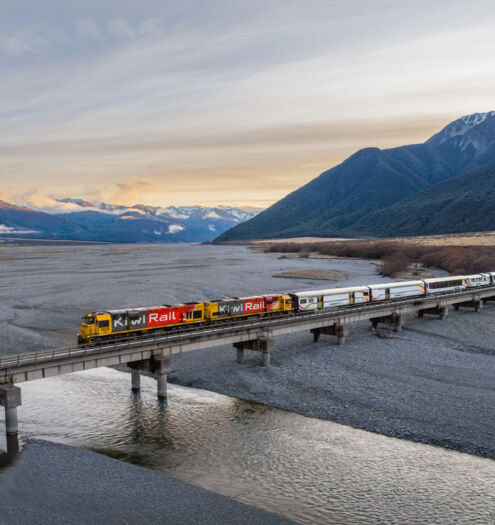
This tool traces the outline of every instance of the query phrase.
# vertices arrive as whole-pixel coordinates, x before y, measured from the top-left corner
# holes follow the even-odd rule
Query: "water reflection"
[[[141,394],[130,393],[130,376],[111,370],[99,370],[28,383],[23,388],[24,405],[19,408],[21,438],[36,437],[83,447],[150,468],[305,523],[350,522],[354,523],[393,522],[414,523],[493,522],[495,505],[493,482],[495,478],[495,461],[393,439],[327,422],[312,419],[205,391],[169,385],[169,401],[156,401],[156,381],[143,376]]]
[[[0,469],[11,465],[17,456],[19,452],[20,448],[19,440],[17,435],[10,435],[5,437],[6,442],[3,448],[7,452],[0,452]]]

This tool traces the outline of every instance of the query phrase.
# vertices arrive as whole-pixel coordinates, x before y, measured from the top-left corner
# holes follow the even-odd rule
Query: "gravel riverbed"
[[[370,332],[367,323],[352,324],[346,344],[337,347],[335,337],[321,335],[319,343],[313,343],[309,333],[301,332],[276,338],[271,368],[259,367],[260,354],[248,352],[246,364],[236,364],[234,348],[226,347],[196,351],[173,358],[170,381],[205,389],[384,434],[442,446],[488,457],[495,457],[495,336],[495,306],[488,305],[480,314],[468,309],[451,311],[448,320],[407,318],[403,333],[386,332],[386,338],[378,338]],[[0,280],[0,355],[73,344],[81,315],[87,311],[148,304],[176,303],[225,296],[239,296],[293,290],[318,289],[383,281],[372,262],[341,259],[279,258],[278,254],[257,254],[242,246],[168,245],[103,245],[99,246],[1,248],[0,255],[5,269]],[[343,272],[349,277],[339,281],[275,278],[275,274],[291,271],[314,271],[319,269]]]
[[[491,458],[495,458],[495,389],[493,379],[495,372],[495,306],[488,306],[480,314],[466,308],[452,313],[448,320],[406,318],[406,326],[401,333],[381,330],[381,337],[370,331],[368,323],[352,324],[345,346],[336,345],[336,337],[322,335],[318,343],[313,343],[310,334],[302,332],[277,338],[269,369],[260,366],[260,353],[246,352],[246,364],[235,363],[235,350],[231,347],[213,348],[183,355],[173,360],[170,381],[183,385],[194,386],[292,411],[304,415],[333,421],[382,434],[440,446]]]
[[[253,525],[258,524],[289,524],[293,521],[183,482],[156,472],[85,450],[41,441],[31,441],[12,466],[0,473],[1,496],[0,501],[0,519],[1,523],[24,524],[115,524],[136,523],[159,524],[196,524],[200,525],[237,524]]]
[[[335,337],[324,336],[315,344],[308,332],[301,332],[277,338],[270,368],[261,367],[259,353],[247,352],[246,364],[237,364],[233,347],[210,348],[173,357],[169,381],[186,386],[193,386],[386,435],[449,448],[495,459],[495,323],[495,306],[488,305],[478,314],[469,309],[451,312],[447,320],[407,318],[402,333],[382,331],[382,338],[369,331],[368,323],[352,324],[346,344],[338,347]],[[258,254],[240,246],[120,246],[0,248],[3,271],[0,281],[0,356],[73,344],[81,315],[92,310],[203,300],[213,297],[314,289],[382,282],[372,262],[352,260],[279,259],[277,254]],[[81,450],[38,442],[29,444],[16,462],[0,475],[1,494],[0,513],[16,523],[91,523],[99,510],[109,523],[121,522],[127,511],[130,523],[145,519],[149,522],[180,511],[192,518],[182,522],[223,523],[230,512],[237,524],[250,513],[227,498],[221,501],[210,493],[195,493],[193,488],[159,474]],[[333,270],[347,273],[347,280],[280,279],[273,276],[279,272]],[[250,523],[267,523],[280,517],[253,515]],[[183,499],[186,510],[164,496],[169,489],[173,499]],[[152,497],[141,492],[141,485],[149,488]],[[36,504],[43,510],[37,522]],[[6,492],[7,487],[16,487],[17,492]]]

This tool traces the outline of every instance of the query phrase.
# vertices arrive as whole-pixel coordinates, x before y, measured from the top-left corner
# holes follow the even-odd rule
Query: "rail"
[[[395,305],[399,308],[411,305],[419,307],[449,298],[459,298],[461,303],[463,297],[471,297],[475,294],[488,291],[493,291],[495,296],[495,286],[486,286],[456,292],[442,293],[437,293],[433,295],[412,297],[345,307],[336,307],[330,310],[310,312],[305,312],[289,315],[271,316],[265,319],[247,320],[224,322],[218,326],[201,326],[192,328],[188,326],[169,333],[154,334],[147,337],[140,336],[130,337],[123,341],[94,345],[86,347],[70,347],[55,349],[51,351],[43,351],[29,354],[25,353],[0,358],[0,370],[6,370],[22,366],[27,366],[84,356],[93,356],[103,352],[131,349],[144,345],[156,343],[179,342],[190,337],[201,337],[207,335],[227,335],[240,329],[244,331],[255,330],[265,330],[282,325],[322,319],[334,319],[360,312],[370,312],[370,318],[375,310],[377,314],[382,310],[386,310]]]

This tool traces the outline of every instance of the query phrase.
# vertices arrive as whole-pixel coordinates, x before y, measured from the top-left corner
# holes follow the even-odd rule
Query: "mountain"
[[[315,179],[276,203],[250,220],[236,226],[218,237],[218,241],[306,236],[339,236],[386,235],[386,229],[381,230],[370,223],[368,218],[374,213],[392,206],[400,201],[467,171],[495,162],[495,110],[487,113],[478,113],[463,117],[451,123],[424,143],[382,150],[377,148],[365,148],[352,155],[341,164],[323,173]],[[416,230],[412,233],[423,233]]]
[[[235,225],[256,215],[257,211],[246,211],[239,208],[223,206],[203,208],[199,206],[162,208],[138,204],[130,207],[99,202],[92,202],[76,199],[64,198],[57,202],[73,205],[68,212],[53,211],[49,213],[0,201],[0,236],[19,236],[30,238],[117,242],[198,242],[211,241],[219,234]]]
[[[11,235],[48,238],[49,239],[64,238],[73,239],[84,234],[84,229],[79,225],[62,217],[54,216],[44,212],[33,210],[29,208],[14,205],[0,200],[0,234],[4,235]]]
[[[365,229],[369,234],[383,236],[402,236],[422,234],[430,235],[444,233],[460,233],[495,230],[495,162],[484,167],[456,176],[402,200],[391,206],[373,213],[355,225],[356,229]]]

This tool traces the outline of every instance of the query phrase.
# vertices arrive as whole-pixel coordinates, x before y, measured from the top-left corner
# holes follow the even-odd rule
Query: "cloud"
[[[118,18],[114,18],[108,22],[108,29],[111,35],[120,38],[129,38],[136,39],[136,35],[132,29],[130,24],[123,16]]]
[[[52,214],[77,212],[80,211],[87,211],[87,208],[81,207],[73,203],[65,203],[57,201],[55,198],[48,196],[42,195],[36,192],[28,192],[17,195],[5,192],[0,192],[0,200],[19,206],[25,207],[39,211]]]
[[[80,19],[76,21],[76,31],[82,36],[91,38],[97,40],[101,39],[102,33],[99,27],[94,19]]]
[[[116,184],[118,189],[108,200],[110,203],[131,206],[141,202],[149,200],[155,193],[162,193],[164,190],[164,183],[157,180],[146,178],[134,178],[132,180]]]
[[[2,38],[1,43],[1,47],[9,54],[15,56],[20,56],[27,53],[40,54],[46,46],[46,41],[39,33],[36,29],[30,28],[25,28],[15,32],[9,36]]]
[[[160,26],[161,22],[160,18],[154,17],[143,20],[140,24],[139,28],[141,35],[147,37],[153,37],[158,38],[162,36],[162,31]]]
[[[0,235],[15,234],[30,234],[39,233],[39,232],[35,230],[31,230],[18,227],[11,227],[1,224],[0,225]]]

